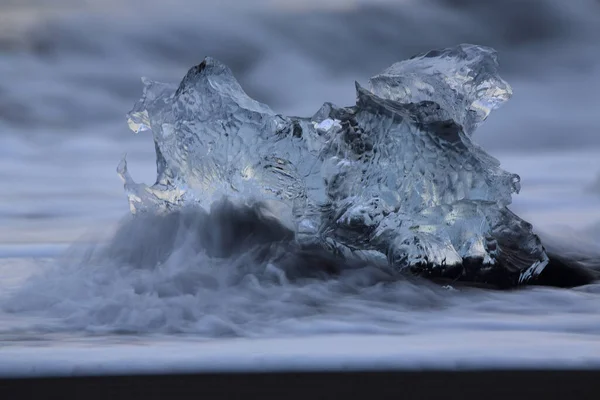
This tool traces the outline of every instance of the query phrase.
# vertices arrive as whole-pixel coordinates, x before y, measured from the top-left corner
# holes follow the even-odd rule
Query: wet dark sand
[[[159,375],[103,376],[68,378],[50,378],[0,379],[0,396],[5,399],[125,399],[129,400],[142,399],[253,399],[388,399],[503,399],[596,399],[600,390],[600,371],[550,370],[522,370],[480,371],[433,371],[429,372],[409,371],[349,372],[261,373]]]

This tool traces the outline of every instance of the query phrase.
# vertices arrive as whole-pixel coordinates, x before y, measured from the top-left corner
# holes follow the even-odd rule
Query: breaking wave
[[[2,337],[32,335],[53,332],[78,332],[92,334],[125,333],[164,333],[193,334],[198,337],[256,337],[329,333],[417,334],[424,330],[542,330],[561,332],[600,333],[594,315],[600,316],[597,305],[600,294],[600,284],[588,284],[572,290],[534,287],[508,292],[468,286],[450,282],[438,284],[414,277],[393,274],[383,266],[364,263],[343,263],[322,252],[299,249],[286,240],[286,228],[256,209],[233,208],[231,204],[223,203],[209,214],[195,207],[166,215],[146,215],[125,218],[109,241],[96,245],[78,244],[10,293],[5,293],[0,306],[3,313],[22,317],[19,323],[3,330]],[[277,266],[264,260],[267,253],[278,257]],[[543,319],[530,318],[536,315],[544,315]]]

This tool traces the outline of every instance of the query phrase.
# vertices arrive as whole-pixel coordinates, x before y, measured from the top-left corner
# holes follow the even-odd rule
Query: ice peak
[[[488,47],[469,44],[462,44],[455,47],[430,51],[396,63],[370,79],[370,89],[378,96],[404,103],[412,103],[424,101],[434,101],[450,114],[455,121],[463,126],[467,134],[471,134],[488,116],[493,110],[498,108],[512,96],[512,87],[498,75],[497,51]]]

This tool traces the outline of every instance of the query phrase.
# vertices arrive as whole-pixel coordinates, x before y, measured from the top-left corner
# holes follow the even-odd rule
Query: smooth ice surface
[[[327,102],[310,118],[285,117],[247,96],[227,66],[209,57],[189,71],[178,86],[144,80],[144,95],[129,114],[129,127],[135,132],[152,130],[156,149],[157,181],[151,187],[133,182],[124,158],[117,169],[125,184],[132,212],[173,210],[192,203],[208,209],[214,201],[227,197],[241,203],[263,202],[269,205],[273,214],[293,228],[299,242],[317,244],[348,256],[387,258],[389,264],[400,270],[408,268],[427,274],[456,276],[511,285],[527,282],[539,274],[549,260],[531,225],[508,210],[512,195],[520,190],[520,176],[501,170],[499,162],[471,141],[471,133],[491,112],[511,96],[511,88],[497,73],[498,65],[494,49],[472,45],[463,45],[433,51],[396,64],[370,80],[371,92],[356,84],[356,106],[339,107]]]

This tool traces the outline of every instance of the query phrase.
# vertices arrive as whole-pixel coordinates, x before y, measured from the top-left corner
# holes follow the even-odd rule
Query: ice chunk
[[[519,177],[501,169],[497,161],[472,142],[471,133],[491,111],[510,97],[511,87],[498,76],[495,53],[491,49],[472,45],[461,45],[453,48],[434,51],[394,65],[370,80],[371,92],[356,83],[357,100],[355,106],[342,108],[326,102],[311,118],[285,117],[249,97],[226,66],[211,58],[190,69],[178,87],[144,80],[144,95],[129,115],[129,124],[134,132],[149,130],[153,133],[157,159],[157,182],[151,187],[134,183],[122,162],[118,170],[125,183],[132,211],[149,210],[166,211],[191,203],[207,208],[222,196],[242,203],[267,202],[282,221],[289,221],[301,243],[319,244],[341,255],[367,257],[386,257],[392,266],[425,274],[498,282],[508,285],[526,282],[538,275],[547,263],[547,256],[531,226],[508,210],[512,194],[519,192]]]
[[[380,74],[370,79],[371,90],[378,96],[404,103],[427,101],[434,101],[450,114],[454,121],[462,125],[466,133],[471,134],[476,127],[487,118],[491,111],[497,108],[511,97],[512,93],[511,87],[498,75],[498,65],[496,53],[492,48],[463,44],[452,48],[431,51],[394,64]]]

